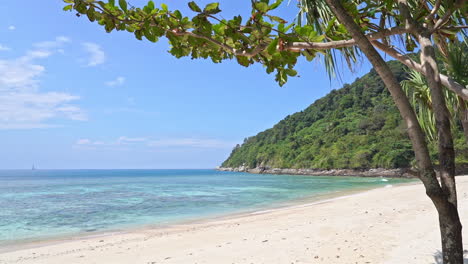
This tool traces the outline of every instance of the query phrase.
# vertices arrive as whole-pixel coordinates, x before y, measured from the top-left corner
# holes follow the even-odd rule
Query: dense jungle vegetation
[[[326,96],[316,101],[305,110],[288,116],[271,128],[245,139],[242,145],[237,145],[227,160],[223,162],[222,167],[238,167],[243,165],[251,167],[339,169],[346,168],[360,169],[379,168],[395,168],[412,167],[414,163],[414,154],[402,120],[385,86],[375,71],[371,71],[351,84],[345,84],[341,89],[333,90]],[[456,123],[457,130],[453,131],[458,163],[466,163],[468,159],[468,147],[463,136],[461,125]],[[408,76],[405,67],[395,61],[389,61],[389,65],[400,82]],[[436,160],[437,156],[435,144],[430,144],[432,158]]]

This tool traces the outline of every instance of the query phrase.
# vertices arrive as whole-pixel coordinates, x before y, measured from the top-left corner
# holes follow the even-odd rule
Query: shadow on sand
[[[436,261],[432,264],[443,264],[442,257],[442,253],[439,249],[434,255],[434,261]],[[462,263],[467,264],[468,264],[468,250],[465,250],[464,253],[464,262]]]

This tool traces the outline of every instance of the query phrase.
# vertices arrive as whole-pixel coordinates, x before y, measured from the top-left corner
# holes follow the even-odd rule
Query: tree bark
[[[361,31],[360,27],[355,23],[352,17],[348,15],[346,11],[341,5],[340,0],[326,0],[331,9],[335,14],[340,22],[345,26],[362,51],[372,64],[374,68],[381,78],[389,90],[396,105],[407,127],[408,133],[412,143],[418,165],[421,172],[420,177],[428,191],[436,193],[441,191],[440,186],[437,180],[429,154],[424,134],[419,124],[414,111],[400,84],[386,63]]]
[[[438,67],[436,61],[436,57],[434,48],[430,39],[430,34],[423,29],[418,27],[417,33],[419,33],[418,40],[421,46],[421,53],[420,57],[423,70],[431,93],[432,105],[436,123],[436,128],[438,135],[438,151],[440,167],[440,176],[442,185],[442,189],[449,199],[447,200],[456,207],[457,205],[457,199],[455,179],[455,156],[450,124],[450,114],[446,106],[445,97],[443,93],[439,75]]]
[[[438,149],[440,168],[440,176],[443,195],[434,200],[439,216],[439,222],[441,235],[443,264],[463,264],[463,256],[462,229],[457,208],[457,198],[455,176],[455,156],[450,124],[450,114],[447,108],[443,92],[437,64],[435,50],[431,40],[431,31],[415,21],[411,15],[405,0],[399,0],[400,11],[406,21],[406,26],[417,39],[420,46],[421,52],[420,57],[422,69],[425,74],[428,85],[431,92],[432,106],[436,121],[436,127],[438,135]]]
[[[441,235],[442,249],[442,258],[444,264],[464,264],[463,255],[462,232],[462,226],[459,217],[458,211],[456,207],[452,203],[448,202],[439,209],[438,207],[439,223]]]
[[[414,61],[406,55],[401,54],[393,48],[386,45],[377,41],[378,40],[373,40],[372,43],[373,45],[387,54],[392,57],[396,59],[405,65],[409,68],[415,70],[424,75],[426,74],[423,70],[422,65]],[[439,77],[442,85],[446,87],[456,94],[461,98],[466,101],[468,101],[468,90],[464,86],[457,82],[453,79],[445,75],[439,73]]]
[[[466,103],[463,99],[459,98],[460,104],[460,110],[459,114],[463,130],[465,138],[466,143],[468,144],[468,110],[466,104]]]
[[[447,181],[442,180],[443,189],[440,185],[436,177],[422,130],[418,122],[414,111],[400,85],[388,66],[352,18],[343,7],[340,0],[325,0],[338,19],[345,27],[354,39],[361,50],[369,60],[389,90],[408,128],[408,133],[411,140],[420,172],[419,176],[425,187],[426,193],[434,204],[439,214],[439,220],[442,242],[443,259],[445,264],[463,264],[463,250],[461,230],[461,226],[456,205],[452,200],[457,198],[451,194],[452,188],[449,176]],[[442,127],[442,131],[443,143],[443,163],[449,167],[442,170],[446,173],[451,173],[450,138],[446,134],[445,125],[442,113],[439,117],[439,122],[438,127]],[[415,29],[411,25],[407,25],[409,30]],[[446,105],[437,98],[437,103]],[[440,82],[434,77],[436,82],[440,87]],[[453,188],[456,184],[453,180]],[[401,10],[403,15],[405,10]]]
[[[440,166],[440,174],[442,189],[448,197],[448,201],[457,207],[457,200],[455,180],[455,157],[450,122],[451,117],[446,105],[445,98],[442,89],[441,80],[439,76],[439,71],[436,60],[436,55],[434,47],[431,40],[431,31],[427,28],[414,20],[408,8],[406,0],[399,0],[399,9],[405,21],[405,28],[416,37],[421,49],[420,55],[421,65],[421,69],[427,81],[431,93],[432,105],[436,123],[436,128],[438,135],[438,150]]]

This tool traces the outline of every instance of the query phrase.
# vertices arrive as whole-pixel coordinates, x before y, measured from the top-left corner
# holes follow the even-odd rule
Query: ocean
[[[211,170],[1,170],[0,175],[0,245],[59,238],[79,235],[141,227],[147,225],[168,225],[176,223],[270,208],[294,203],[302,199],[316,199],[341,192],[387,186],[408,181],[404,179],[386,179],[378,178],[307,176],[252,174]]]

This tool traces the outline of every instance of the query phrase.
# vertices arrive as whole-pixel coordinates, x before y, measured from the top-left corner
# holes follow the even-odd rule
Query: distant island
[[[371,71],[350,84],[345,84],[341,89],[333,90],[327,95],[316,101],[304,110],[288,116],[271,128],[259,133],[255,136],[246,138],[242,144],[235,147],[227,160],[222,163],[219,170],[259,173],[324,175],[392,176],[411,177],[414,160],[414,154],[402,120],[385,86],[375,71]],[[461,125],[457,125],[454,134],[455,147],[458,164],[466,164],[468,160],[468,147],[464,139]],[[399,81],[407,79],[407,71],[403,65],[395,61],[387,62]],[[430,148],[433,159],[437,158],[437,146],[431,143]],[[311,85],[310,89],[319,89]],[[459,166],[462,171],[464,166]]]

